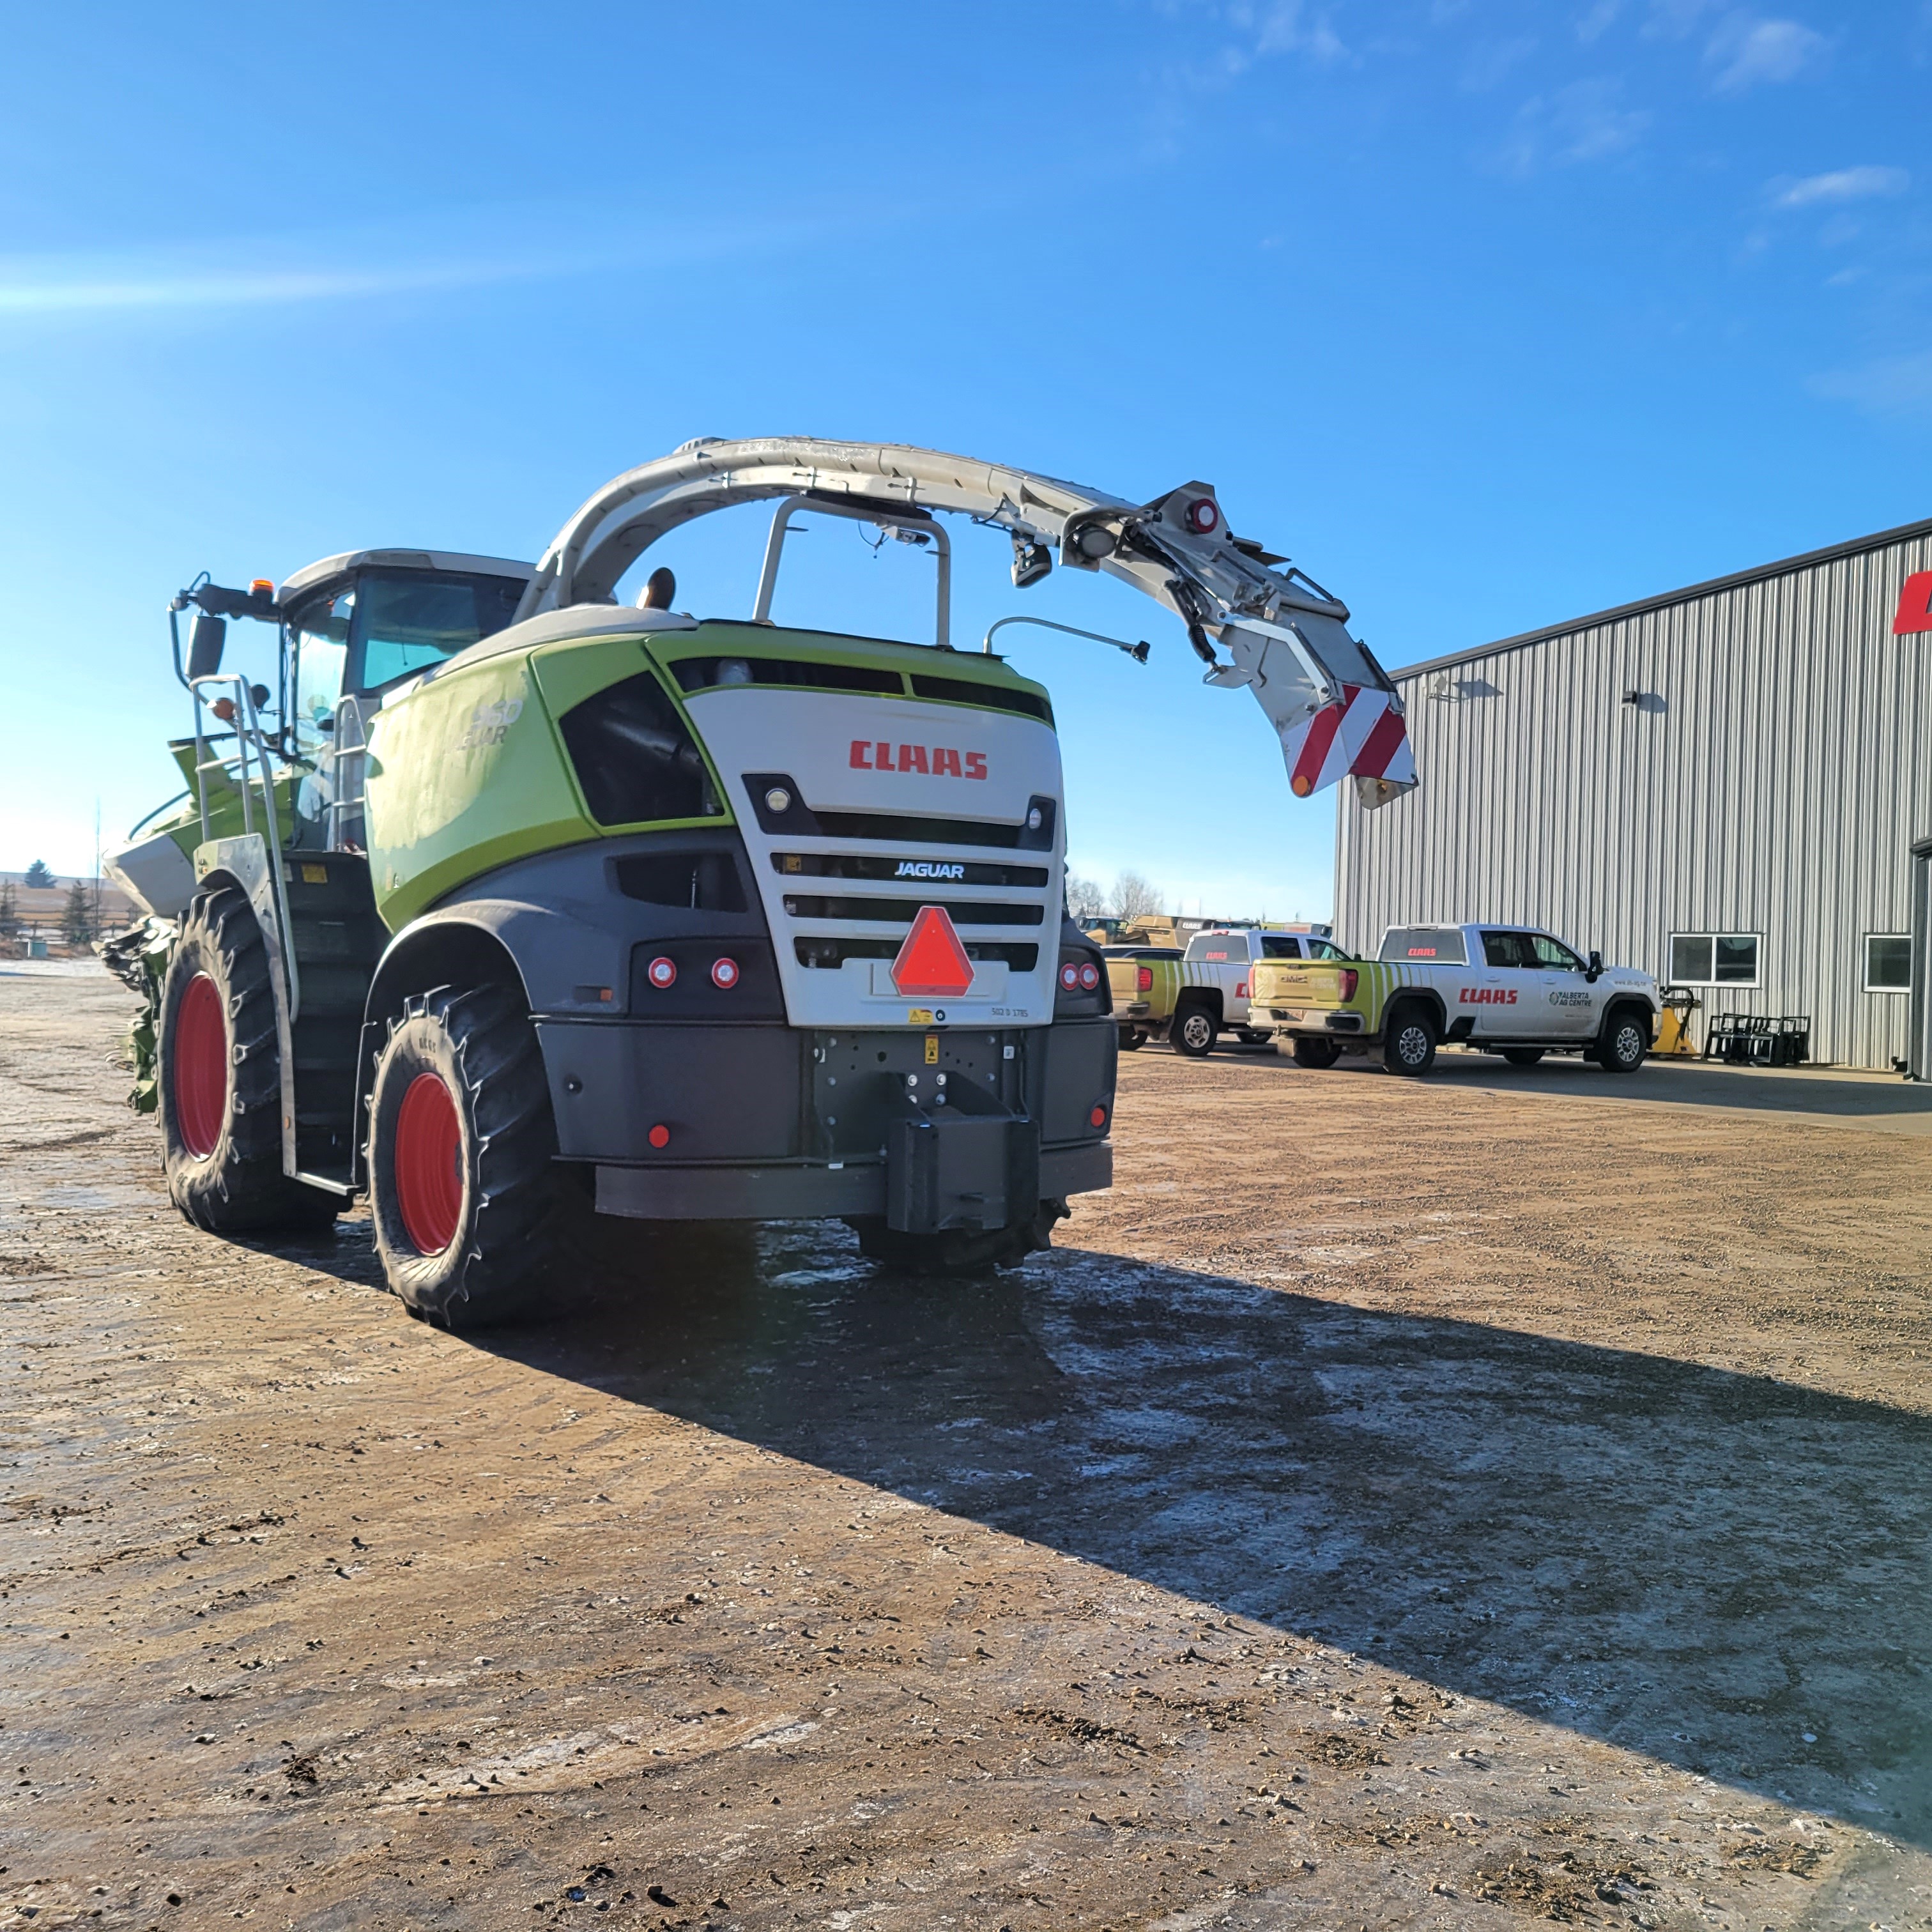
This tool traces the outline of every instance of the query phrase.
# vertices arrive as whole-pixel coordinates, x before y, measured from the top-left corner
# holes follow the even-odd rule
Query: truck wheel
[[[1528,1048],[1502,1048],[1502,1056],[1508,1064],[1520,1066],[1530,1066],[1538,1064],[1544,1055],[1544,1049]]]
[[[259,926],[244,892],[231,884],[198,896],[188,909],[161,992],[158,1058],[165,1170],[171,1197],[184,1216],[202,1229],[221,1233],[268,1229],[318,1230],[332,1226],[339,1209],[338,1198],[290,1179],[283,1172],[278,1036],[268,959]]]
[[[1328,1040],[1304,1036],[1294,1040],[1292,1054],[1297,1065],[1304,1068],[1318,1070],[1332,1067],[1340,1058],[1341,1049],[1338,1043]]]
[[[1033,1220],[1006,1228],[987,1231],[956,1229],[922,1234],[891,1229],[881,1216],[848,1216],[863,1255],[888,1267],[914,1275],[946,1277],[966,1276],[1020,1264],[1030,1253],[1050,1247],[1052,1226],[1069,1213],[1064,1199],[1042,1200]]]
[[[1120,1050],[1128,1052],[1137,1050],[1144,1045],[1148,1036],[1144,1031],[1130,1028],[1120,1028],[1119,1030],[1119,1046]]]
[[[1431,1070],[1436,1056],[1437,1036],[1432,1019],[1426,1007],[1412,1003],[1398,1008],[1386,1021],[1383,1051],[1384,1063],[1390,1072],[1410,1076],[1421,1076]]]
[[[522,999],[500,985],[460,992],[447,987],[412,998],[391,1026],[373,1078],[367,1160],[375,1245],[388,1286],[414,1312],[448,1327],[473,1328],[527,1316],[544,1304],[570,1223],[583,1204],[572,1193],[572,1177],[556,1162],[556,1136],[540,1052]]]
[[[1178,1010],[1170,1026],[1170,1043],[1176,1052],[1189,1057],[1206,1057],[1214,1048],[1218,1029],[1213,1013],[1206,1006],[1193,1003]]]
[[[1626,1005],[1612,1010],[1593,1054],[1600,1066],[1608,1072],[1631,1072],[1641,1067],[1649,1049],[1649,1029],[1646,1016],[1634,1008]]]

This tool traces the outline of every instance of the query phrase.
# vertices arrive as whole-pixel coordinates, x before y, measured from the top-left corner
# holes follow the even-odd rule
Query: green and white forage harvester
[[[1016,587],[1066,566],[1120,578],[1178,614],[1213,685],[1250,688],[1280,734],[1289,770],[1354,777],[1372,800],[1414,783],[1392,689],[1328,592],[1227,527],[1212,488],[1194,483],[1143,505],[1031,473],[908,447],[778,439],[698,441],[608,483],[572,517],[538,563],[407,549],[350,552],[242,592],[197,580],[171,606],[177,670],[193,697],[194,734],[171,746],[189,786],[110,862],[150,917],[106,950],[149,999],[145,1088],[159,1114],[172,1198],[196,1225],[218,1232],[322,1227],[365,1193],[387,1282],[415,1312],[454,1325],[483,1323],[538,1306],[596,1215],[657,1221],[837,1217],[886,1263],[940,1274],[1011,1263],[1045,1244],[1070,1196],[1109,1184],[1116,1036],[1103,959],[1064,914],[1066,810],[1049,696],[991,651],[952,648],[947,512],[1006,532]],[[769,617],[788,527],[801,512],[855,519],[935,558],[935,637],[922,644],[775,626]],[[634,606],[616,595],[654,542],[698,517],[760,498],[777,505],[749,616],[700,620],[676,612],[670,572],[653,571]],[[221,668],[228,620],[275,626],[280,662],[274,690]]]

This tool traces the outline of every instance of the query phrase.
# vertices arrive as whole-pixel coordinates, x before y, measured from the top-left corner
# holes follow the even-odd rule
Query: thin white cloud
[[[56,262],[0,266],[0,315],[38,315],[134,309],[191,308],[290,303],[379,296],[422,290],[456,288],[540,272],[514,263],[452,262],[356,272],[89,272]]]
[[[1742,93],[1757,85],[1786,82],[1796,78],[1824,54],[1828,44],[1822,36],[1796,20],[1758,18],[1740,13],[1730,15],[1723,22],[1706,48],[1706,61],[1718,68],[1713,85],[1719,93]]]
[[[442,257],[424,258],[394,234],[322,235],[265,244],[238,240],[220,248],[0,260],[0,320],[171,310],[208,310],[378,298],[619,269],[644,262],[680,266],[790,246],[824,232],[827,224],[806,218],[743,223],[724,219],[701,227],[650,229],[622,218],[580,211],[545,220],[522,210],[453,216],[446,226],[471,232]],[[543,248],[520,247],[505,236],[573,230],[567,240]],[[348,267],[316,270],[306,262],[347,260]]]
[[[1910,186],[1911,177],[1906,170],[1894,166],[1867,165],[1831,171],[1796,180],[1773,184],[1773,206],[1781,209],[1795,209],[1821,205],[1838,204],[1904,193]]]
[[[1576,21],[1575,30],[1578,39],[1587,45],[1594,43],[1614,23],[1622,10],[1622,0],[1594,0]]]
[[[1876,359],[1856,369],[1830,372],[1814,379],[1810,385],[1814,393],[1828,399],[1847,402],[1870,415],[1888,418],[1932,421],[1932,351]]]
[[[1651,123],[1649,111],[1624,106],[1619,81],[1600,77],[1575,82],[1545,96],[1532,97],[1519,111],[1514,128],[1499,158],[1508,171],[1526,176],[1546,165],[1574,165],[1610,159],[1634,147]]]
[[[1324,63],[1342,58],[1348,50],[1334,29],[1329,10],[1307,5],[1305,0],[1236,0],[1226,10],[1229,25],[1251,35],[1254,53],[1259,56],[1302,52]]]

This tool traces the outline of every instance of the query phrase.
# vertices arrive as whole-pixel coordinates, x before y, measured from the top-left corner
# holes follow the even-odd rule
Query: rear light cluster
[[[1355,997],[1359,982],[1359,973],[1353,969],[1342,969],[1338,975],[1340,997],[1344,1002],[1352,1000]]]
[[[679,975],[676,962],[666,956],[659,956],[651,961],[646,969],[646,978],[650,986],[662,992],[674,987]],[[710,967],[710,977],[713,984],[722,990],[730,990],[739,983],[742,970],[736,962],[728,956],[720,956]]]
[[[1136,989],[1142,994],[1152,992],[1154,983],[1154,975],[1151,968],[1142,964],[1136,970]]]
[[[1096,990],[1100,977],[1100,970],[1092,962],[1078,962],[1070,961],[1063,963],[1059,974],[1060,988],[1068,992]]]

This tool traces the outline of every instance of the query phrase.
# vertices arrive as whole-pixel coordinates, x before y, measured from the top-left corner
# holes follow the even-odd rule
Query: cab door
[[[1484,965],[1480,983],[1473,988],[1474,1022],[1470,1037],[1475,1040],[1520,1040],[1538,1037],[1540,1016],[1538,1011],[1539,988],[1534,955],[1527,935],[1520,932],[1484,930],[1481,934]]]
[[[1599,991],[1603,982],[1590,982],[1584,962],[1565,945],[1546,934],[1528,934],[1539,985],[1540,1018],[1544,1036],[1560,1040],[1577,1040],[1592,1037],[1598,1029],[1603,1001]]]

